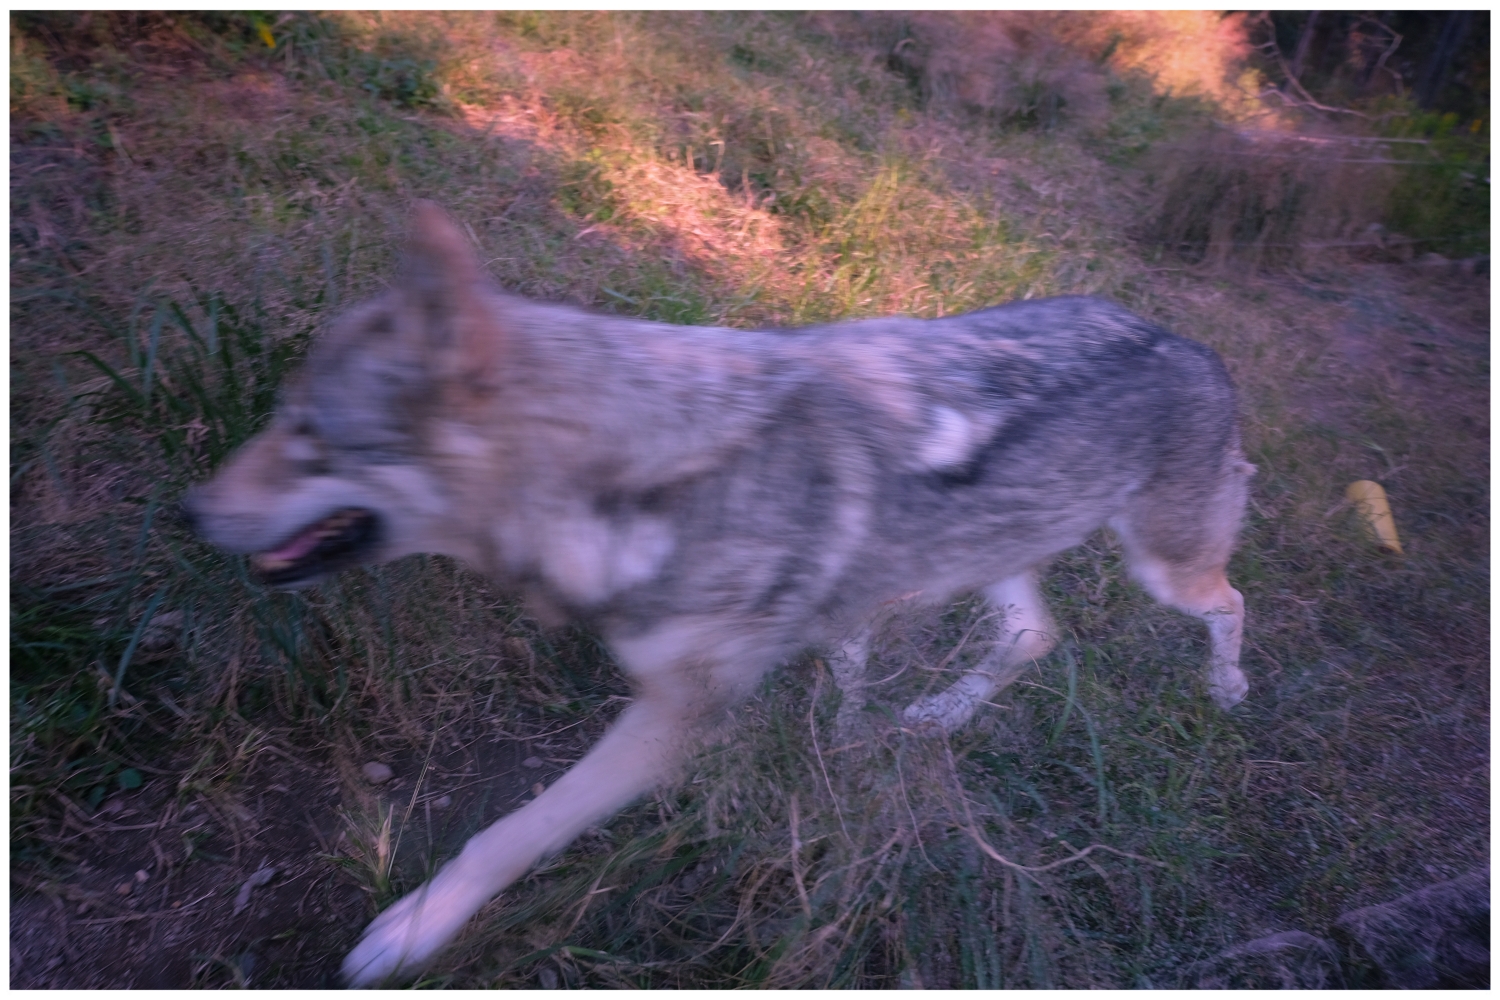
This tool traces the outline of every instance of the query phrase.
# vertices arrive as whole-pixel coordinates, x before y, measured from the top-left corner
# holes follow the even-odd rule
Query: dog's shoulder
[[[728,452],[747,445],[782,408],[786,397],[808,380],[803,361],[780,350],[777,336],[771,333],[715,327],[682,326],[506,297],[495,301],[497,322],[515,342],[506,353],[508,390],[556,467],[587,468],[597,485],[645,490],[716,466]]]

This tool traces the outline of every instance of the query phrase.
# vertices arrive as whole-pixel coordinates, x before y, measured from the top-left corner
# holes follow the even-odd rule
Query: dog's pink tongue
[[[259,554],[262,561],[271,561],[290,562],[298,560],[311,551],[321,539],[320,523],[307,529],[284,546],[279,549]]]

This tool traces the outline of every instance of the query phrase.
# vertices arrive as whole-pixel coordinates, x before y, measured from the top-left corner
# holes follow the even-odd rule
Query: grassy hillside
[[[1242,24],[1208,15],[946,17],[764,14],[162,15],[13,14],[11,37],[11,798],[16,986],[326,985],[367,919],[582,753],[629,695],[592,634],[544,630],[470,571],[438,557],[352,572],[299,595],[268,593],[172,520],[175,499],[257,429],[319,324],[390,280],[411,199],[435,198],[469,229],[497,283],[535,297],[686,324],[787,325],[901,312],[930,317],[1052,294],[1104,294],[1222,353],[1241,390],[1248,456],[1260,469],[1231,579],[1246,594],[1248,702],[1221,714],[1202,692],[1203,627],[1157,606],[1126,578],[1108,534],[1061,558],[1045,585],[1065,638],[1058,653],[951,740],[919,736],[878,715],[855,744],[829,742],[837,693],[815,656],[783,668],[676,786],[638,805],[509,890],[432,971],[431,984],[459,986],[1171,987],[1229,944],[1288,928],[1323,933],[1336,914],[1470,870],[1488,861],[1488,278],[1430,258],[1474,200],[1463,147],[1438,166],[1359,163],[1357,135],[1306,152],[1256,120]],[[876,666],[894,708],[963,669],[973,608],[910,622]],[[1407,549],[1403,559],[1371,546],[1342,496],[1360,478],[1385,484]],[[278,873],[236,914],[235,893],[264,864]],[[378,759],[397,777],[372,787],[359,768]]]

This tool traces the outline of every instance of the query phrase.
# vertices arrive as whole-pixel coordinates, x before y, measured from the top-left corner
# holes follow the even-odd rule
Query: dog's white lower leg
[[[1208,624],[1210,639],[1208,686],[1210,696],[1221,709],[1228,710],[1245,698],[1248,692],[1248,680],[1239,665],[1243,634],[1244,603],[1241,593],[1225,583],[1215,605],[1196,614]]]
[[[1206,558],[1198,562],[1173,562],[1156,555],[1143,543],[1134,527],[1127,520],[1115,519],[1109,523],[1124,545],[1130,572],[1152,596],[1164,604],[1203,620],[1208,626],[1210,645],[1207,679],[1210,697],[1221,709],[1228,710],[1244,699],[1248,692],[1248,681],[1239,664],[1243,637],[1244,603],[1242,594],[1230,585],[1221,560]],[[1227,559],[1230,540],[1224,539],[1221,559]],[[1242,496],[1230,506],[1237,512],[1244,505]],[[1232,536],[1233,527],[1231,523],[1222,529]]]
[[[1055,628],[1037,589],[1035,573],[1028,573],[1005,580],[986,589],[986,598],[1004,617],[990,653],[977,669],[966,674],[944,691],[915,701],[904,710],[902,717],[906,724],[915,727],[933,726],[951,733],[970,720],[979,707],[1016,679],[1029,663],[1045,655],[1055,645]]]
[[[1125,543],[1132,574],[1156,599],[1169,606],[1203,620],[1208,626],[1210,644],[1207,677],[1209,696],[1222,710],[1228,710],[1244,699],[1248,692],[1248,681],[1239,664],[1243,639],[1244,602],[1241,593],[1231,586],[1221,567],[1205,570],[1176,566],[1142,551],[1132,538],[1126,527],[1113,525]]]
[[[588,755],[531,803],[479,833],[433,879],[380,914],[343,964],[343,974],[353,987],[371,986],[415,973],[457,934],[464,924],[493,897],[543,857],[563,848],[588,826],[608,816],[659,784],[667,775],[682,749],[683,713],[679,705],[642,699],[630,706]]]
[[[834,722],[834,731],[842,739],[852,731],[864,704],[864,686],[869,650],[869,634],[868,630],[848,640],[829,656],[829,666],[841,694],[841,699]]]

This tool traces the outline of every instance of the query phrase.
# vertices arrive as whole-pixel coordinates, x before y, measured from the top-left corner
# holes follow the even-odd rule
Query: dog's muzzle
[[[312,524],[277,548],[251,555],[250,564],[255,576],[268,585],[280,587],[296,585],[367,561],[379,545],[382,533],[380,520],[374,512],[363,508],[344,508]]]

